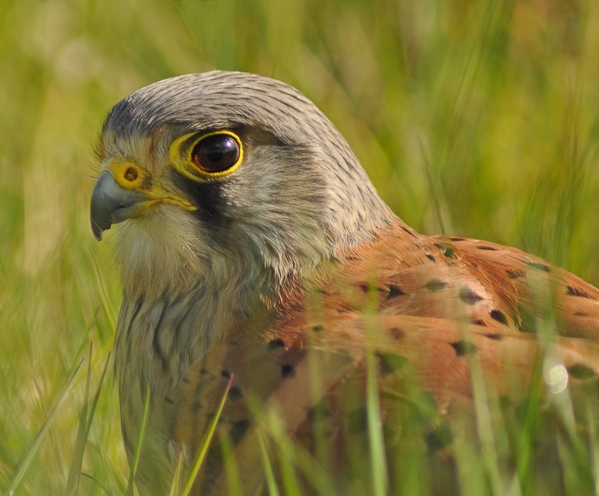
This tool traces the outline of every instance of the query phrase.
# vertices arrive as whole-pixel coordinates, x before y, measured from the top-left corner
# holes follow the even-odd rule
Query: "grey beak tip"
[[[102,239],[102,234],[103,230],[92,220],[91,224],[92,230],[94,236],[97,241],[101,241]]]

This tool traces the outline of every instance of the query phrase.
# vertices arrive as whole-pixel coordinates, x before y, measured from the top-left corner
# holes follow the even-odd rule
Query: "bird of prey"
[[[124,442],[131,462],[139,446],[136,477],[141,494],[167,494],[180,460],[186,467],[204,438],[229,381],[229,389],[209,455],[201,468],[193,489],[199,494],[224,494],[231,480],[224,464],[235,460],[239,487],[252,495],[264,482],[263,468],[265,411],[277,411],[281,431],[309,454],[326,451],[334,489],[342,495],[352,484],[338,474],[359,479],[368,444],[379,426],[389,463],[393,463],[393,447],[408,435],[402,425],[417,400],[404,400],[417,383],[440,422],[475,411],[479,377],[487,392],[515,406],[542,369],[563,386],[595,376],[599,370],[599,291],[577,277],[537,257],[509,247],[456,236],[428,236],[417,233],[394,215],[378,195],[344,138],[318,108],[297,90],[277,80],[246,73],[214,71],[171,78],[146,86],[114,105],[105,122],[99,144],[100,173],[91,198],[91,224],[96,239],[117,223],[116,252],[122,277],[123,299],[118,321],[115,358]],[[556,382],[540,380],[547,396]],[[301,483],[317,492],[306,475]],[[422,441],[423,451],[431,450],[431,442]]]

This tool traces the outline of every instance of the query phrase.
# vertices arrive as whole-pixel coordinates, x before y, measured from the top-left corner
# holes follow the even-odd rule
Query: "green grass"
[[[215,68],[256,72],[289,82],[311,97],[348,139],[382,196],[405,221],[421,232],[459,234],[517,246],[563,266],[599,285],[599,85],[599,5],[593,0],[470,1],[314,0],[118,0],[1,0],[0,5],[0,367],[0,491],[16,486],[15,494],[64,494],[78,483],[80,494],[125,494],[129,474],[120,437],[117,394],[111,364],[96,401],[95,395],[112,345],[120,294],[110,232],[103,243],[95,243],[88,224],[88,202],[96,171],[92,149],[104,116],[115,102],[141,86],[165,77]],[[498,493],[511,486],[502,477],[502,447],[492,443],[483,461],[465,447],[460,455],[460,476],[470,494]],[[572,448],[562,447],[573,495],[580,487],[578,480],[595,473],[598,457],[587,460],[576,446],[587,441],[570,433]],[[588,428],[596,439],[597,405],[589,403]],[[537,428],[529,423],[507,422],[507,428],[531,433]],[[529,463],[524,456],[519,467],[525,481]],[[413,474],[424,469],[416,462],[403,473]],[[80,464],[83,475],[77,482],[73,478]],[[387,482],[377,478],[379,494]],[[412,494],[427,494],[414,484]]]

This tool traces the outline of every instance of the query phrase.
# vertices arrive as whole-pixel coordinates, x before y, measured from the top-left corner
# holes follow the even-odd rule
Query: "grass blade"
[[[279,496],[279,492],[277,484],[272,465],[270,461],[268,451],[263,435],[260,432],[259,439],[261,451],[264,467],[268,492],[269,496]]]
[[[20,462],[16,471],[7,488],[7,495],[12,496],[23,479],[35,455],[38,451],[40,446],[59,410],[66,398],[70,390],[76,376],[83,362],[83,357],[69,378],[48,416],[29,449],[25,454]]]
[[[82,462],[87,436],[87,416],[89,393],[91,378],[91,369],[92,343],[90,340],[89,349],[89,354],[88,367],[84,397],[84,403],[80,415],[77,434],[74,451],[71,460],[65,493],[68,495],[74,494],[78,489],[79,477],[81,470]]]
[[[91,405],[88,413],[88,398],[91,379],[91,370],[92,342],[90,342],[88,370],[84,400],[84,404],[81,412],[75,448],[72,457],[65,493],[69,495],[77,492],[85,448],[90,431],[93,417],[95,412],[104,378],[105,378],[111,354],[109,352]]]
[[[150,391],[148,388],[144,409],[144,414],[142,420],[139,436],[138,442],[137,443],[132,466],[128,483],[127,496],[133,496],[133,491],[134,481],[138,466],[140,457],[142,444],[144,439],[145,430],[146,428],[149,411],[150,397]]]
[[[207,432],[193,462],[191,471],[181,496],[188,496],[191,490],[196,477],[206,455],[207,451],[215,432],[217,424],[223,409],[231,385],[234,378],[234,374],[231,374],[217,410],[210,424]]]

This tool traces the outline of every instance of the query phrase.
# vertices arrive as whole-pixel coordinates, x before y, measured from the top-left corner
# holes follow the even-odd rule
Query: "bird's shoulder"
[[[334,356],[339,363],[324,374],[332,384],[362,362],[368,349],[382,356],[402,356],[415,366],[427,386],[439,390],[459,389],[458,382],[470,383],[464,356],[476,351],[486,364],[486,370],[498,372],[505,356],[522,357],[522,369],[527,370],[538,348],[539,336],[544,336],[558,344],[571,364],[578,363],[599,371],[599,307],[599,290],[570,273],[524,251],[487,242],[455,236],[421,236],[399,222],[370,243],[339,255],[335,268],[300,292],[294,292],[284,301],[273,319],[259,329],[239,331],[213,348],[196,367],[204,385],[210,378],[220,391],[230,374],[235,374],[242,393],[249,390],[265,398],[291,378],[296,381],[312,355]],[[452,376],[457,382],[445,383]],[[586,358],[578,353],[586,349]]]
[[[453,319],[489,328],[501,328],[515,332],[537,333],[542,322],[550,320],[558,335],[599,340],[599,290],[568,271],[555,266],[541,258],[517,249],[488,242],[456,236],[421,236],[399,222],[369,244],[362,246],[340,257],[340,266],[336,276],[329,284],[330,292],[336,293],[337,305],[346,306],[348,300],[355,301],[361,291],[364,295],[363,300],[375,305],[377,313],[388,315],[407,315],[423,317]],[[335,305],[333,298],[329,303]]]

